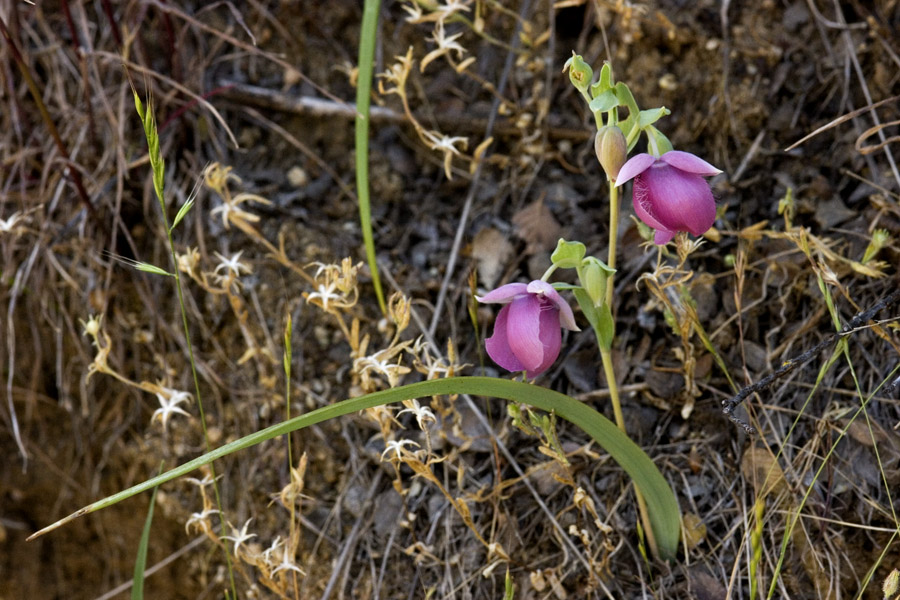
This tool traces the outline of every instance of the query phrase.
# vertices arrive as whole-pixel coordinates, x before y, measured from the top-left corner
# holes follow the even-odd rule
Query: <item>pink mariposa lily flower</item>
[[[536,279],[530,283],[513,283],[502,286],[481,297],[476,297],[479,302],[505,304],[496,318],[493,336],[485,341],[488,354],[498,365],[510,371],[526,371],[527,378],[534,378],[549,368],[559,355],[561,343],[561,327],[574,331],[579,331],[570,307],[550,284]]]
[[[617,174],[615,185],[620,186],[633,178],[633,201],[635,212],[644,223],[656,230],[654,241],[658,246],[669,242],[677,231],[687,231],[696,236],[700,236],[712,226],[716,213],[715,200],[705,177],[716,175],[721,171],[695,155],[685,152],[672,150],[658,157],[648,154],[638,154],[627,161]]]

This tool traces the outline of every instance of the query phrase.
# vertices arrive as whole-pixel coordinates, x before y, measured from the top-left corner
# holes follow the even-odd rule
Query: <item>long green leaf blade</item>
[[[672,489],[649,457],[608,419],[592,408],[563,394],[534,385],[486,377],[457,377],[416,383],[338,402],[248,435],[218,448],[154,478],[91,504],[30,536],[33,539],[81,516],[104,508],[183,475],[224,456],[296,430],[351,413],[386,404],[436,395],[465,394],[499,398],[528,404],[556,415],[578,426],[608,452],[631,478],[644,496],[649,510],[651,523],[662,558],[673,559],[677,553],[680,529],[680,510]]]
[[[368,264],[371,272],[372,281],[381,311],[386,315],[386,306],[376,259],[371,221],[368,173],[369,116],[370,112],[371,92],[374,64],[374,51],[378,14],[381,0],[365,0],[360,40],[356,103],[357,117],[355,121],[355,159],[358,205],[362,232]]]
[[[131,596],[132,600],[143,600],[144,573],[145,573],[148,548],[153,517],[156,497],[158,490],[158,485],[153,490],[145,522],[139,544],[135,565],[132,583]],[[160,466],[160,474],[164,467],[164,461]]]

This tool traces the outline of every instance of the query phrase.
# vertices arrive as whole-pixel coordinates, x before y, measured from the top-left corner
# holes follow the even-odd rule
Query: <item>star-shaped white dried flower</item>
[[[282,559],[276,568],[271,571],[271,576],[273,576],[280,571],[294,571],[301,575],[306,575],[306,573],[298,566],[289,560],[289,555],[286,548],[282,552]]]
[[[372,355],[359,358],[354,360],[353,366],[353,370],[365,378],[371,377],[370,370],[387,378],[390,387],[396,387],[399,383],[401,378],[410,372],[410,368],[398,363],[393,362],[398,354],[404,350],[409,343],[405,342],[398,345],[381,350]]]
[[[425,430],[428,422],[436,423],[436,418],[430,407],[422,407],[416,398],[411,401],[411,407],[401,410],[398,414],[398,416],[405,413],[413,413],[420,429]]]
[[[317,302],[323,310],[328,311],[331,304],[342,299],[341,295],[335,292],[336,287],[333,283],[328,285],[319,283],[317,289],[317,291],[307,294],[306,298],[308,302],[316,304]]]
[[[410,15],[407,19],[408,23],[442,22],[457,12],[467,12],[471,10],[470,5],[472,0],[448,0],[443,4],[439,4],[428,7],[429,12],[427,14],[423,12],[422,8],[418,2],[413,1],[411,5],[403,5],[402,8]]]
[[[234,534],[233,536],[222,536],[222,539],[226,539],[234,542],[234,554],[236,558],[241,544],[256,536],[256,534],[248,534],[247,529],[252,518],[247,520],[241,529],[239,530],[233,525],[229,524]]]
[[[406,11],[410,15],[406,18],[408,23],[423,23],[425,15],[421,7],[415,2],[411,4],[403,4],[402,9]]]
[[[444,169],[448,179],[452,179],[451,168],[451,164],[453,156],[461,156],[461,151],[456,147],[457,143],[462,149],[467,149],[468,139],[465,137],[460,137],[456,136],[452,137],[444,135],[439,132],[433,131],[423,131],[422,134],[430,149],[442,152],[444,155]]]
[[[319,266],[315,275],[316,292],[303,294],[307,302],[320,307],[327,312],[333,312],[339,309],[350,308],[356,304],[358,291],[356,287],[356,280],[358,267],[353,265],[352,260],[344,259],[340,266],[333,264],[312,263]]]
[[[399,460],[405,451],[404,446],[411,446],[420,447],[420,445],[414,441],[409,439],[403,439],[401,440],[391,440],[386,443],[386,447],[382,454],[382,460],[384,460],[386,454],[392,451],[395,452],[395,456],[392,460],[396,459]]]
[[[203,534],[209,534],[210,528],[209,517],[220,512],[216,509],[209,509],[201,512],[192,513],[190,518],[186,523],[185,528],[186,532],[190,534],[190,528],[193,526],[200,530]]]
[[[161,391],[156,393],[161,407],[154,412],[151,418],[151,422],[155,421],[159,419],[165,432],[167,428],[168,419],[175,413],[190,417],[189,413],[177,406],[184,402],[188,402],[192,396],[188,393],[183,391],[161,388]]]
[[[243,251],[240,251],[228,258],[217,252],[213,253],[220,261],[213,272],[221,282],[232,278],[240,277],[242,273],[252,273],[251,268],[244,263],[239,261]],[[226,270],[224,275],[219,274],[221,270]]]
[[[466,51],[456,40],[461,37],[462,33],[453,34],[448,36],[445,31],[443,20],[439,20],[435,26],[433,35],[430,39],[436,43],[437,48],[422,58],[420,65],[420,72],[424,72],[429,63],[441,56],[447,55],[450,63],[455,66],[448,56],[452,52],[456,52],[458,60],[462,58]]]
[[[264,560],[267,564],[271,564],[271,554],[283,545],[283,541],[280,536],[276,536],[269,548],[263,551],[262,555]]]
[[[211,474],[207,473],[204,476],[202,480],[196,478],[190,477],[185,478],[186,481],[195,485],[201,488],[204,488],[212,484],[216,481],[212,478]],[[216,480],[220,479],[225,475],[219,475]]]
[[[264,204],[272,204],[267,199],[255,194],[241,193],[231,197],[225,197],[221,205],[212,209],[210,214],[215,215],[221,212],[224,229],[230,229],[230,225],[233,224],[244,230],[249,226],[249,223],[255,223],[260,221],[260,217],[244,210],[239,206],[245,202],[258,202]]]

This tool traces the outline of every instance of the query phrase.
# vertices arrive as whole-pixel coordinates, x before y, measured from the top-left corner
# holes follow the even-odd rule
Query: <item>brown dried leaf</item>
[[[806,531],[801,525],[794,529],[791,537],[794,547],[794,552],[798,555],[806,573],[815,586],[816,597],[822,600],[834,600],[836,596],[836,590],[830,575],[823,567],[819,560],[820,556],[810,540]]]
[[[698,546],[707,536],[707,526],[698,515],[691,513],[685,513],[683,516],[682,529],[682,533],[685,544],[688,550],[691,550]]]
[[[780,492],[785,488],[786,484],[783,470],[769,450],[760,446],[751,446],[743,455],[741,465],[742,475],[753,484],[758,497],[763,497],[772,492]]]
[[[494,288],[503,270],[512,256],[514,251],[513,246],[500,231],[492,228],[484,228],[477,233],[471,247],[471,253],[476,262],[480,282],[482,286],[488,289]]]
[[[690,597],[700,600],[711,600],[723,598],[728,596],[726,588],[702,566],[694,566],[689,570],[690,592]]]
[[[878,444],[880,452],[885,452],[885,448],[889,452],[898,453],[898,444],[895,438],[895,434],[888,433],[880,424],[874,421],[866,422],[859,420],[854,420],[847,429],[848,436],[857,442],[868,447]],[[841,423],[847,423],[846,419]]]
[[[558,241],[562,234],[562,229],[551,212],[540,199],[524,208],[513,216],[512,221],[516,228],[516,235],[527,242],[526,254],[535,254],[549,251],[555,248]]]

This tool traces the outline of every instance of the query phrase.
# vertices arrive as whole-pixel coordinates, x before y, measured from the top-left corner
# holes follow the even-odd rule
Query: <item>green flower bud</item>
[[[627,146],[625,137],[621,130],[615,125],[602,127],[595,136],[595,152],[599,162],[610,180],[615,181],[619,171],[627,159]]]
[[[580,283],[589,296],[596,307],[601,306],[605,301],[608,277],[616,272],[598,259],[594,257],[588,257],[583,260],[579,273]]]
[[[593,78],[593,71],[589,64],[584,61],[581,56],[573,52],[573,56],[564,64],[563,72],[568,70],[571,83],[582,93],[586,93],[590,86]]]

